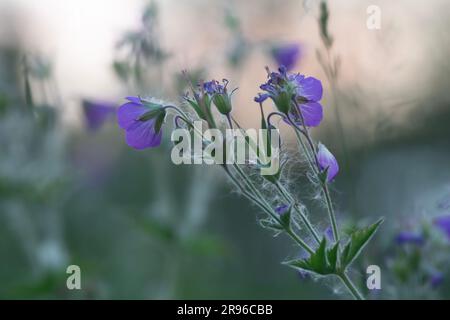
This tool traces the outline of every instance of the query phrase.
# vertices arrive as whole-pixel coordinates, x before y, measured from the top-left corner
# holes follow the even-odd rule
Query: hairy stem
[[[343,273],[338,274],[338,276],[342,281],[344,285],[345,285],[352,295],[355,300],[365,300],[365,299],[350,279],[345,272],[341,272]]]
[[[296,125],[289,115],[288,116],[289,120],[294,127],[294,131],[296,132],[297,139],[300,143],[305,153],[309,154],[309,152],[312,152],[313,156],[312,164],[310,161],[310,166],[313,167],[313,171],[319,179],[320,167],[317,158],[315,149],[314,144],[311,137],[308,129],[304,124],[304,118],[300,107],[294,99],[295,108],[298,112],[302,122],[303,126],[306,129],[302,130]],[[321,183],[322,187],[322,191],[325,197],[327,209],[332,229],[335,242],[338,242],[340,239],[336,218],[327,183]],[[310,151],[306,146],[301,138],[299,131],[304,134],[310,146]]]
[[[247,197],[254,202],[277,222],[281,225],[283,225],[280,220],[280,219],[269,204],[264,197],[238,165],[234,164],[232,165],[235,170],[244,181],[248,188],[249,189],[244,188],[239,182],[231,173],[227,166],[225,165],[222,166],[225,170],[227,174],[233,182],[243,193]],[[284,227],[285,231],[293,240],[310,254],[311,254],[315,251],[305,242],[289,227]],[[188,115],[179,108],[175,106],[170,105],[165,107],[174,110],[179,113],[184,121],[189,124],[194,131],[201,136],[201,132],[196,129],[189,120]]]
[[[298,213],[308,230],[312,235],[315,241],[319,244],[320,242],[320,238],[318,234],[305,214],[298,205],[295,201],[295,200],[283,186],[277,181],[275,185],[284,199],[287,202],[292,204],[296,212]]]

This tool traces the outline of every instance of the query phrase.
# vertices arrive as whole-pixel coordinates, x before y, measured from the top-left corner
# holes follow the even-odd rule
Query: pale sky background
[[[0,46],[18,38],[32,52],[40,52],[54,61],[55,75],[64,101],[65,117],[70,123],[77,123],[80,114],[79,99],[85,97],[114,100],[128,94],[116,79],[111,69],[115,43],[122,33],[139,27],[141,14],[146,0],[0,0]],[[331,14],[330,29],[335,39],[334,52],[342,57],[341,87],[356,87],[378,96],[382,102],[377,108],[389,108],[406,97],[418,96],[428,85],[430,57],[435,55],[441,49],[435,44],[448,38],[445,15],[450,9],[449,0],[407,0],[391,1],[341,0],[329,1]],[[233,5],[242,23],[244,35],[254,40],[271,40],[294,41],[303,43],[307,53],[298,68],[301,72],[325,79],[315,56],[315,49],[321,47],[317,26],[318,10],[314,0],[259,1],[161,0],[155,2],[159,4],[161,43],[173,54],[167,65],[168,75],[184,68],[192,68],[204,64],[217,79],[229,77],[233,85],[241,88],[236,102],[242,105],[239,115],[252,121],[250,115],[257,113],[257,108],[245,108],[252,103],[252,98],[258,90],[258,84],[265,80],[264,65],[274,65],[264,52],[254,52],[245,66],[237,73],[226,68],[223,53],[229,42],[229,35],[223,27],[223,10],[227,3]],[[382,27],[377,32],[366,28],[366,8],[372,4],[378,5],[382,11]],[[303,2],[309,3],[311,10],[306,13]],[[449,53],[443,52],[445,58]]]

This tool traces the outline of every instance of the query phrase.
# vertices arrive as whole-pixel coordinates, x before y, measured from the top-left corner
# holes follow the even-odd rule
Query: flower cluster
[[[313,77],[306,77],[298,73],[288,73],[285,67],[279,67],[279,72],[268,72],[268,81],[260,86],[264,93],[260,93],[254,100],[259,103],[264,102],[267,98],[271,98],[279,111],[286,114],[290,118],[299,125],[303,125],[307,127],[315,127],[319,125],[323,118],[323,111],[322,106],[319,101],[322,99],[323,91],[322,85],[320,81]]]
[[[285,263],[299,271],[321,276],[337,276],[355,298],[362,300],[362,296],[347,275],[347,270],[379,227],[382,220],[364,228],[357,229],[348,238],[346,242],[341,240],[328,185],[335,178],[339,171],[339,165],[333,154],[321,143],[315,143],[309,131],[321,123],[323,116],[321,101],[323,90],[320,80],[297,73],[288,73],[285,66],[281,66],[277,72],[268,72],[268,80],[259,87],[263,90],[255,99],[261,109],[261,121],[263,129],[277,129],[270,120],[274,116],[279,116],[295,132],[300,152],[308,163],[308,177],[315,180],[314,187],[320,188],[320,198],[326,206],[330,223],[330,229],[327,233],[318,232],[308,217],[306,208],[289,189],[284,183],[283,165],[270,176],[264,178],[270,182],[268,187],[246,170],[242,170],[237,163],[220,164],[225,173],[242,194],[255,204],[268,216],[260,221],[263,227],[288,236],[303,250],[299,259]],[[125,131],[127,144],[136,149],[142,149],[155,147],[161,144],[161,128],[168,114],[173,115],[176,129],[180,127],[180,121],[193,135],[202,135],[201,129],[194,125],[194,121],[201,120],[207,123],[209,128],[242,128],[231,114],[233,109],[231,97],[235,90],[227,91],[228,80],[218,81],[213,80],[195,85],[190,84],[191,93],[184,96],[185,108],[166,104],[154,99],[142,99],[138,97],[129,97],[127,102],[117,110],[118,125]],[[257,144],[249,134],[244,140],[248,147],[256,149],[260,161],[247,163],[248,170],[260,169],[264,157],[271,152],[271,145],[265,145],[262,153]],[[278,111],[273,111],[266,117],[262,105],[270,97]],[[273,196],[265,196],[267,187]],[[214,105],[218,113],[213,112]]]
[[[216,106],[219,112],[225,115],[229,114],[232,110],[231,97],[234,91],[234,90],[229,94],[227,91],[228,80],[224,79],[222,86],[217,80],[212,80],[203,84],[203,88],[209,95]]]
[[[320,101],[323,95],[323,89],[320,80],[313,77],[307,77],[298,73],[288,73],[285,67],[281,66],[277,72],[270,72],[268,69],[268,81],[260,86],[264,93],[259,93],[254,100],[261,104],[269,98],[273,101],[278,110],[285,115],[283,119],[290,125],[303,127],[305,131],[310,127],[315,127],[319,125],[323,118],[323,110]],[[319,143],[316,158],[317,163],[321,171],[327,171],[327,178],[328,182],[333,180],[339,171],[339,166],[337,160],[333,155],[323,144]]]

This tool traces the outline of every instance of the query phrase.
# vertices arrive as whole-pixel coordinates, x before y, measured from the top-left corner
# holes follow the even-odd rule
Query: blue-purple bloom
[[[255,101],[261,103],[268,98],[271,98],[280,112],[287,114],[296,124],[311,127],[318,126],[322,120],[323,116],[322,105],[318,102],[322,99],[323,89],[320,80],[312,77],[306,77],[298,73],[294,74],[288,73],[285,67],[279,67],[279,72],[268,72],[269,80],[259,87],[266,93],[260,93],[255,99]]]
[[[411,244],[419,246],[423,245],[425,242],[425,240],[422,234],[420,233],[408,231],[402,231],[397,234],[395,238],[395,242],[399,245]]]
[[[435,289],[439,286],[444,282],[444,276],[441,272],[437,271],[433,271],[429,276],[429,281],[432,288]]]
[[[437,227],[446,234],[447,237],[450,241],[450,215],[444,215],[446,216],[442,216],[435,218],[434,223],[435,226]]]
[[[281,216],[282,215],[289,211],[289,205],[284,204],[282,205],[281,205],[275,208],[275,212],[279,215]]]
[[[327,168],[327,181],[330,182],[335,178],[339,171],[339,166],[337,161],[333,154],[321,143],[319,143],[318,146],[317,158],[318,164],[321,170],[326,170]]]
[[[94,131],[100,128],[108,119],[112,117],[116,110],[116,105],[110,102],[102,101],[85,100],[82,102],[86,123],[88,128]]]
[[[286,44],[274,47],[271,53],[273,58],[279,66],[284,66],[287,70],[291,70],[296,66],[297,62],[301,57],[302,53],[300,44],[294,43],[289,43],[291,44]]]
[[[223,79],[223,85],[216,80],[212,80],[208,82],[203,83],[203,88],[205,92],[209,95],[220,113],[226,115],[230,113],[232,109],[231,98],[233,91],[229,94],[227,90],[228,80]]]
[[[139,97],[127,97],[128,102],[122,105],[117,112],[117,118],[119,126],[126,131],[126,143],[130,146],[138,150],[160,146],[161,138],[162,134],[161,125],[164,119],[165,112],[160,103],[153,101],[148,101],[148,103],[144,103]]]

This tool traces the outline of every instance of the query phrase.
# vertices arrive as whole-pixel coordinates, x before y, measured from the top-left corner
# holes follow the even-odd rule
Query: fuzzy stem
[[[365,300],[364,296],[362,295],[344,271],[344,272],[341,273],[337,275],[342,281],[343,283],[351,293],[354,299],[357,300]]]
[[[309,166],[313,173],[317,174],[317,170],[314,164],[314,159],[310,154],[308,149],[299,133],[300,127],[299,129],[293,120],[292,120],[290,115],[288,115],[288,119],[290,123],[294,128],[294,131],[298,142],[300,146],[303,150],[307,159]]]
[[[237,165],[233,165],[234,168],[244,180],[246,184],[250,189],[253,194],[243,188],[235,177],[227,170],[226,171],[228,175],[233,181],[241,190],[245,190],[244,194],[250,199],[254,201],[259,207],[281,225],[283,225],[279,218],[265,199],[241,169]],[[289,227],[284,227],[285,232],[300,246],[310,254],[314,253],[314,250],[305,242]]]
[[[310,162],[310,166],[314,168],[313,171],[319,179],[318,175],[320,172],[320,167],[317,158],[315,147],[309,132],[308,128],[304,126],[305,130],[301,130],[290,117],[288,114],[288,119],[294,127],[294,131],[296,132],[297,138],[300,142],[305,152],[309,154],[309,151],[303,142],[301,138],[298,131],[302,132],[305,136],[309,144],[313,157],[315,166]],[[322,184],[322,190],[324,194],[326,202],[329,217],[332,228],[334,238],[335,242],[339,242],[340,237],[335,214],[328,187],[328,185],[326,182]],[[295,107],[299,114],[302,122],[304,125],[304,118],[300,107],[296,101],[294,100]]]
[[[274,211],[270,205],[259,191],[238,165],[234,164],[233,163],[233,167],[238,173],[250,189],[251,192],[242,187],[236,178],[234,177],[226,166],[222,166],[224,167],[227,174],[232,180],[241,190],[245,190],[244,194],[253,201],[276,221],[282,225],[280,219]],[[289,227],[284,227],[285,231],[293,240],[310,254],[314,253],[314,250],[305,242]],[[168,105],[164,108],[169,108],[174,110],[180,114],[182,118],[186,123],[190,124],[194,131],[197,131],[195,127],[190,122],[187,114],[183,112],[179,107]]]
[[[287,202],[292,203],[294,208],[301,218],[303,222],[315,240],[319,245],[320,241],[320,238],[316,231],[307,217],[298,206],[294,199],[284,187],[277,181],[275,184],[280,193]]]
[[[326,202],[329,216],[332,226],[333,233],[335,242],[338,242],[340,239],[339,231],[337,225],[336,217],[331,199],[330,192],[329,194],[328,184],[325,182],[322,187],[323,191],[325,195]]]
[[[263,202],[267,209],[267,213],[276,221],[282,225],[280,219],[277,215],[273,210],[273,209],[260,192],[254,185],[253,183],[242,170],[237,164],[233,164],[233,168],[238,172],[241,177],[249,187],[254,194],[259,200]],[[296,242],[309,253],[311,254],[315,251],[307,245],[290,227],[285,227],[285,232]]]

